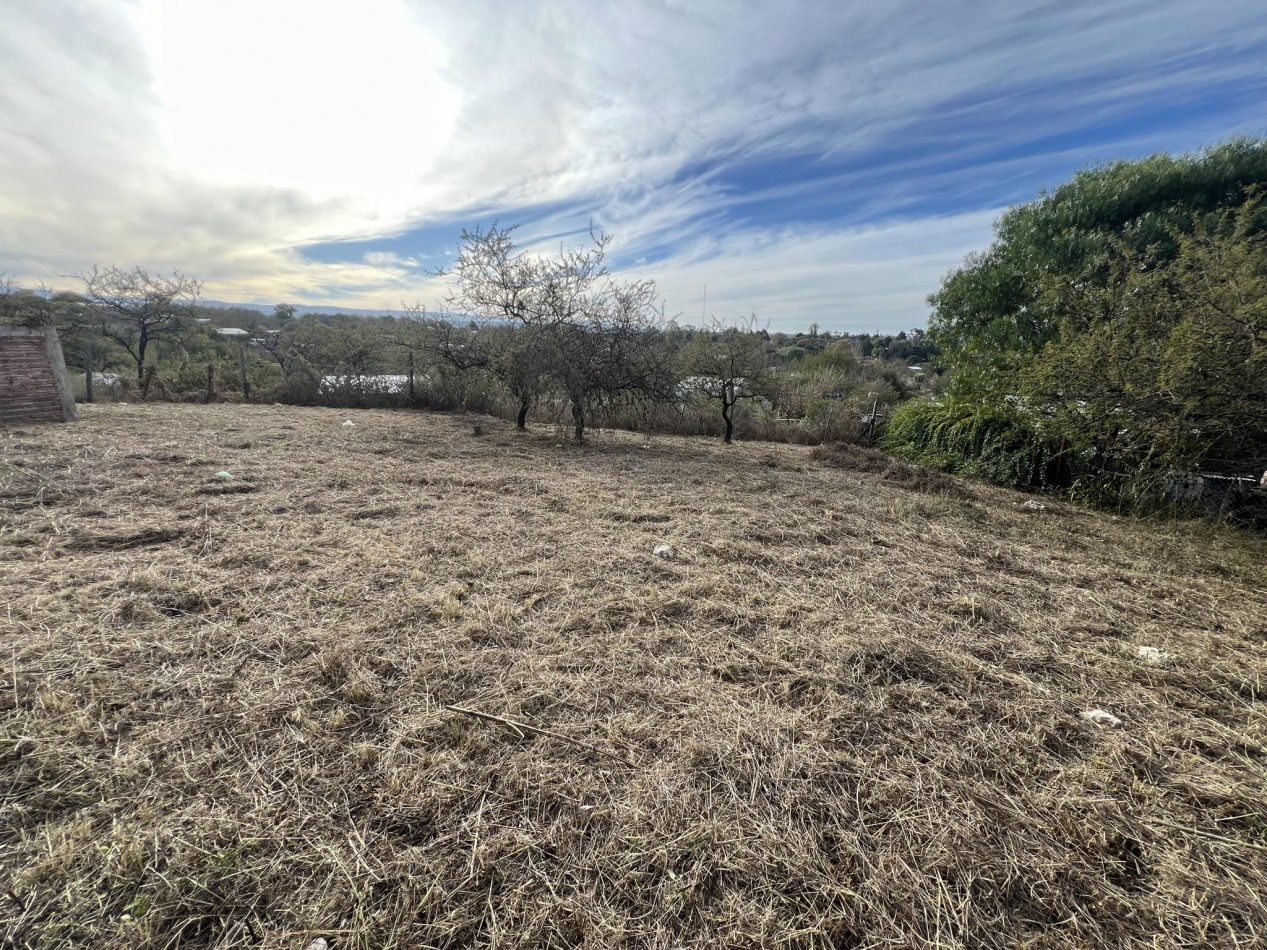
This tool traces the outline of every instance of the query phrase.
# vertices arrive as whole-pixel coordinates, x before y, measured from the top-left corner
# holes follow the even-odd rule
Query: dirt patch
[[[198,495],[213,496],[257,493],[260,489],[257,485],[245,482],[224,482],[226,483],[213,484],[200,487],[194,492]]]
[[[183,537],[187,533],[184,529],[172,527],[155,527],[117,533],[83,534],[71,538],[66,545],[69,550],[89,552],[96,551],[121,551],[170,543]]]
[[[875,475],[889,483],[909,490],[960,498],[974,498],[974,493],[964,481],[935,470],[890,457],[879,450],[849,443],[832,443],[812,448],[810,455],[812,459],[826,466]]]

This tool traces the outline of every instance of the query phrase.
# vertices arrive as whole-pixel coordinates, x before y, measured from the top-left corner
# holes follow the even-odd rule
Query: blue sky
[[[967,252],[987,245],[998,213],[1094,163],[1209,145],[1235,134],[1267,134],[1267,13],[1259,0],[1065,2],[785,2],[396,0],[303,4],[289,0],[18,0],[0,40],[0,269],[22,281],[74,286],[70,276],[95,264],[139,265],[200,276],[208,298],[387,308],[442,302],[445,286],[430,273],[452,253],[462,227],[515,223],[530,250],[581,240],[591,221],[613,234],[612,264],[620,273],[657,280],[669,312],[688,322],[755,315],[772,329],[897,330],[925,323],[925,297]]]

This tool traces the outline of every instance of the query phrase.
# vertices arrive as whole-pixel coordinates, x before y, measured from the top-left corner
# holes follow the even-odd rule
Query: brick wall
[[[76,417],[60,346],[53,329],[0,327],[0,425],[18,425],[64,421]]]

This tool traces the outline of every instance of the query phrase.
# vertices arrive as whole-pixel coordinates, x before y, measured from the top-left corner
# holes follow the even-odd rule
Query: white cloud
[[[305,244],[389,235],[420,225],[536,219],[534,232],[570,233],[593,219],[616,234],[623,258],[669,253],[652,267],[674,307],[687,310],[705,281],[718,307],[837,326],[843,320],[917,322],[939,274],[988,237],[987,210],[947,216],[927,196],[980,192],[979,206],[997,204],[1001,182],[1041,161],[1055,173],[1125,146],[1187,148],[1221,131],[1195,112],[1116,136],[1052,147],[1046,159],[1017,158],[1042,140],[1131,118],[1137,101],[1162,102],[1226,84],[1262,84],[1256,50],[1267,44],[1267,23],[1256,0],[1136,2],[893,2],[873,5],[719,0],[598,4],[575,0],[510,5],[499,0],[364,0],[351,4],[250,0],[33,0],[9,5],[0,48],[0,270],[46,281],[100,262],[184,269],[205,279],[209,297],[325,300],[388,307],[435,292],[409,250],[356,250],[359,260],[328,264],[304,258]],[[828,182],[757,181],[768,204],[802,208],[826,187],[853,198],[853,211],[825,224],[744,220],[747,207],[719,173],[792,156],[849,165]],[[896,216],[931,218],[864,231],[858,221]],[[877,179],[875,162],[909,168],[906,178]],[[1236,122],[1267,125],[1267,113],[1247,106]]]
[[[781,232],[745,231],[697,241],[677,257],[649,267],[634,267],[635,274],[655,279],[666,300],[668,312],[684,324],[698,325],[712,316],[731,321],[755,312],[761,324],[773,330],[794,331],[817,321],[821,326],[857,332],[893,332],[923,324],[927,309],[925,299],[947,271],[959,264],[967,253],[990,242],[993,222],[1002,208],[966,214],[848,229],[798,228]]]

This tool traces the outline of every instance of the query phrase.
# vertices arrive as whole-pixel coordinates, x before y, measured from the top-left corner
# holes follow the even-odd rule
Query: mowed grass
[[[1267,556],[1262,542],[1209,528],[1122,520],[1002,491],[795,447],[604,434],[579,449],[548,428],[520,435],[499,421],[438,415],[271,407],[86,406],[79,425],[0,430],[0,939],[7,948],[297,948],[535,947],[1250,947],[1267,945]],[[1091,708],[1120,717],[1120,729],[1084,719]],[[1136,655],[1142,645],[1174,655],[1159,664]],[[659,542],[678,549],[672,561],[651,555]]]

